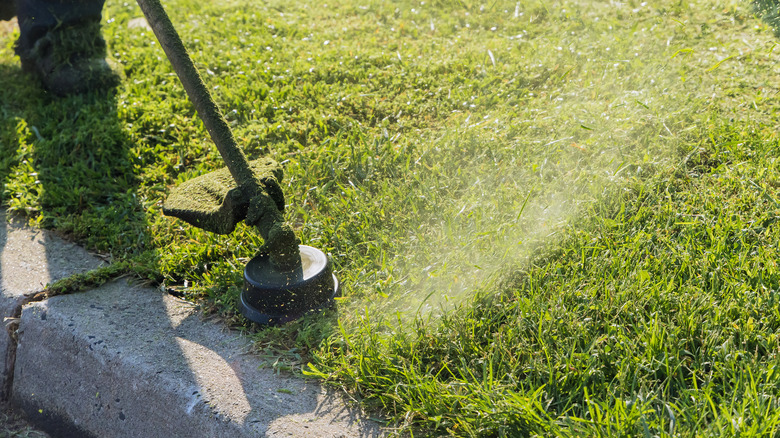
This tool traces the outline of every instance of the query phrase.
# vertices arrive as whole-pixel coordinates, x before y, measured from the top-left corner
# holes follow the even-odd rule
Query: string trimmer
[[[158,0],[137,0],[150,26],[155,34],[216,146],[227,167],[189,180],[172,190],[163,207],[164,214],[176,217],[204,230],[220,234],[230,234],[241,220],[257,229],[264,242],[259,254],[249,261],[244,271],[244,284],[240,304],[242,315],[259,324],[279,324],[298,318],[303,314],[329,306],[338,292],[338,282],[333,274],[329,259],[321,250],[300,244],[292,229],[283,219],[284,196],[279,184],[282,177],[282,167],[272,159],[264,158],[249,162],[237,144],[227,123],[204,83],[172,23]]]

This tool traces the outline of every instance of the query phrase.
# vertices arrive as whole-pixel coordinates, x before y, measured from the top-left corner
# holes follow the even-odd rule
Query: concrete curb
[[[365,420],[357,409],[347,405],[340,395],[323,388],[314,381],[276,374],[270,369],[261,369],[248,340],[218,324],[203,321],[193,305],[153,289],[119,280],[84,293],[54,297],[43,301],[26,303],[25,297],[41,288],[14,286],[6,277],[17,279],[23,277],[31,284],[40,281],[45,272],[49,277],[43,284],[53,281],[51,265],[54,260],[65,260],[61,273],[74,273],[99,266],[100,262],[76,247],[46,233],[23,227],[7,226],[5,243],[0,232],[0,265],[3,290],[0,308],[17,329],[9,336],[1,333],[0,348],[5,348],[5,386],[13,404],[21,409],[35,425],[54,436],[78,437],[376,437],[383,434],[376,423]],[[21,259],[29,260],[30,249],[25,246],[43,246],[45,259],[25,272]],[[16,261],[9,257],[7,267],[4,261],[10,247],[9,242],[20,242]]]
[[[43,290],[46,284],[65,278],[71,275],[95,269],[105,264],[85,251],[85,250],[50,233],[26,227],[21,221],[7,220],[5,214],[0,213],[0,315],[8,331],[4,330],[0,335],[0,398],[7,399],[12,381],[15,351],[15,343],[12,337],[22,306],[34,293]]]

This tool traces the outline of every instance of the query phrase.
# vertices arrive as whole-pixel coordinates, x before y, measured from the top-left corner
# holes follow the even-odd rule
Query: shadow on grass
[[[34,77],[24,74],[18,66],[1,65],[0,72],[4,85],[0,91],[0,108],[3,118],[0,135],[0,178],[3,183],[3,200],[11,211],[22,212],[34,218],[42,228],[55,228],[92,250],[117,256],[141,252],[149,243],[148,228],[143,210],[136,197],[137,180],[132,157],[132,144],[117,115],[116,96],[112,93],[94,93],[57,99],[40,88]]]
[[[753,0],[752,5],[757,16],[770,26],[773,30],[775,36],[780,37],[780,1],[776,0]]]

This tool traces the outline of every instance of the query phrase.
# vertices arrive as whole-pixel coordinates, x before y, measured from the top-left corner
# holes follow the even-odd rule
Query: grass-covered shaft
[[[222,113],[208,90],[162,5],[158,0],[137,0],[149,25],[160,43],[179,78],[188,96],[218,149],[237,185],[244,186],[254,183],[255,179],[254,175],[245,156],[239,147]]]

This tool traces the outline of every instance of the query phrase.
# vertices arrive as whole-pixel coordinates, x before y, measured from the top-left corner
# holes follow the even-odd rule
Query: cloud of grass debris
[[[478,75],[492,75],[497,83],[514,81],[522,89],[522,99],[481,107],[470,107],[454,112],[447,127],[427,140],[414,168],[408,196],[419,199],[414,223],[398,246],[387,299],[372,303],[382,313],[401,316],[400,320],[446,312],[467,296],[499,279],[502,271],[528,262],[540,244],[550,245],[563,225],[571,224],[591,203],[634,178],[641,178],[660,165],[668,165],[694,146],[689,136],[699,131],[695,116],[721,96],[723,84],[715,82],[708,73],[717,68],[734,68],[727,62],[734,54],[734,47],[722,43],[725,35],[708,35],[715,45],[703,52],[697,39],[707,32],[706,23],[693,22],[692,8],[713,6],[684,1],[673,10],[656,9],[650,3],[566,1],[524,12],[522,4],[508,13],[518,18],[511,29],[505,29],[505,47],[493,47],[489,62],[475,67]],[[715,6],[722,9],[725,20],[745,12],[731,3]]]

